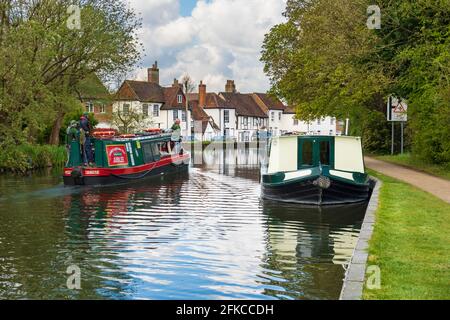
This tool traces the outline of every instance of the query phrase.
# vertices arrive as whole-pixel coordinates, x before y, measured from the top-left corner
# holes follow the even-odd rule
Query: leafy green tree
[[[369,1],[358,1],[338,0],[331,2],[323,0],[308,1],[304,0],[290,0],[287,4],[287,22],[274,27],[265,39],[262,54],[262,60],[265,64],[265,70],[273,84],[272,92],[296,106],[299,117],[306,120],[329,115],[345,118],[368,107],[381,108],[380,104],[370,105],[381,100],[374,97],[383,95],[385,87],[389,82],[379,65],[366,62],[368,56],[375,54],[374,47],[379,38],[366,26],[366,9]]]
[[[285,14],[288,21],[274,27],[266,36],[263,47],[262,60],[265,64],[265,70],[272,82],[272,93],[287,100],[291,104],[296,106],[299,117],[306,120],[327,115],[352,119],[353,133],[363,135],[363,140],[368,149],[382,152],[386,150],[386,141],[390,141],[386,120],[382,116],[385,112],[387,97],[393,95],[406,99],[409,105],[409,124],[407,141],[411,140],[414,153],[422,158],[435,162],[450,162],[450,108],[448,103],[450,94],[450,0],[415,0],[379,0],[374,2],[381,8],[382,25],[380,30],[372,30],[367,27],[367,7],[375,3],[364,0],[338,0],[331,2],[323,0],[288,0]]]
[[[58,144],[60,131],[66,114],[80,106],[75,87],[84,79],[94,74],[106,81],[127,70],[139,60],[139,45],[135,32],[140,25],[139,21],[123,0],[33,0],[28,1],[18,0],[0,0],[0,133],[0,144],[18,144],[32,141],[50,124],[52,128],[48,143]],[[71,28],[69,22],[73,13],[67,8],[74,4],[80,7],[80,28]]]
[[[390,91],[396,95],[407,99],[409,103],[409,124],[414,154],[425,160],[437,163],[450,162],[450,28],[450,0],[429,1],[425,0],[409,1],[394,1],[383,0],[378,2],[383,12],[383,27],[377,32],[382,44],[376,47],[380,59],[376,62],[385,66],[385,70],[391,74],[393,80]]]

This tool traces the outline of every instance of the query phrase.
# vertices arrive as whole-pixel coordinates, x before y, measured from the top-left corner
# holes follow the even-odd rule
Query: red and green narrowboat
[[[309,205],[333,205],[368,201],[373,187],[373,183],[365,171],[361,141],[360,137],[338,136],[280,136],[272,139],[268,166],[262,176],[262,197],[271,200]]]
[[[78,185],[103,185],[128,182],[156,176],[179,172],[188,170],[190,159],[190,154],[186,152],[181,148],[177,153],[170,152],[171,134],[160,133],[149,130],[149,132],[134,135],[113,136],[104,134],[104,132],[96,134],[92,141],[95,163],[88,166],[83,165],[81,150],[79,141],[71,141],[70,155],[63,176],[64,184],[69,186]]]

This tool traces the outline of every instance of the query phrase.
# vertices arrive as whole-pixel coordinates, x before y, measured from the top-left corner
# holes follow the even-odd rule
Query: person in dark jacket
[[[94,161],[93,156],[91,138],[92,133],[93,129],[88,117],[89,113],[85,112],[83,115],[80,119],[80,132],[81,130],[84,136],[83,161],[85,166],[89,165],[92,166]]]

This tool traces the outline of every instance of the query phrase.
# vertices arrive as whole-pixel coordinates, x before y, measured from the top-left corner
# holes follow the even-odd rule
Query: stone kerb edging
[[[361,300],[364,286],[366,267],[367,267],[369,240],[371,239],[375,222],[375,213],[378,207],[379,201],[379,194],[382,183],[377,179],[371,178],[375,183],[375,185],[368,206],[358,239],[358,241],[353,253],[351,260],[346,272],[342,290],[340,296],[340,300]]]

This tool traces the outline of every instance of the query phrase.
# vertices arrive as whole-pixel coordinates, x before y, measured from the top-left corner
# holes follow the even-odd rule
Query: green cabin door
[[[334,137],[298,137],[298,169],[304,169],[314,167],[321,165],[325,167],[334,168]]]

